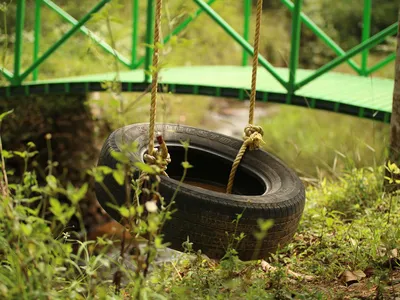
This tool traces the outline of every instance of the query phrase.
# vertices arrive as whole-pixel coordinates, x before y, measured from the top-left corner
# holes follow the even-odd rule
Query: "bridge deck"
[[[392,97],[394,81],[389,79],[356,76],[352,75],[332,72],[323,75],[297,91],[292,97],[287,97],[287,91],[265,70],[260,68],[258,73],[257,88],[257,100],[284,103],[328,110],[388,122],[390,118],[392,106]],[[190,67],[176,67],[164,69],[160,75],[160,83],[167,86],[167,90],[177,93],[229,97],[248,98],[245,90],[249,91],[251,83],[251,67],[231,66],[192,66]],[[6,96],[51,93],[74,93],[101,90],[101,82],[115,79],[115,73],[91,75],[30,82],[20,86],[0,88],[0,96]],[[144,83],[144,74],[143,70],[120,72],[120,79],[124,91],[142,91],[148,87],[148,83]],[[314,71],[310,70],[297,70],[297,81],[308,76]],[[281,68],[277,70],[286,80],[288,77],[288,69]]]

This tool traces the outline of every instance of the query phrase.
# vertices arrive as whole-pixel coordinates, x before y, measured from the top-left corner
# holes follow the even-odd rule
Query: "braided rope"
[[[148,152],[144,156],[144,161],[154,169],[154,173],[168,176],[166,172],[167,167],[171,160],[166,144],[161,135],[156,136],[160,149],[154,148],[155,138],[155,129],[157,105],[158,79],[159,68],[158,70],[159,59],[160,27],[161,23],[162,0],[157,0],[156,5],[155,17],[154,34],[153,64],[154,71],[152,78],[151,101],[150,109],[149,138]],[[146,172],[142,172],[139,178],[139,186],[142,186],[143,182],[148,179],[148,175]]]
[[[153,155],[154,150],[155,128],[156,113],[157,103],[158,79],[159,69],[158,71],[159,55],[160,32],[161,14],[162,4],[162,0],[157,0],[156,5],[155,19],[154,36],[153,64],[154,72],[152,79],[151,101],[150,112],[149,137],[148,154]]]
[[[253,66],[252,70],[252,74],[251,93],[250,97],[249,120],[249,124],[253,124],[254,120],[254,114],[256,98],[256,84],[258,64],[259,46],[260,33],[261,23],[262,10],[263,0],[258,0],[257,7],[256,26],[255,30],[254,43]]]
[[[256,88],[257,72],[258,64],[259,44],[261,23],[262,9],[263,0],[258,0],[257,5],[257,12],[255,33],[254,40],[254,49],[252,70],[250,103],[249,112],[249,124],[245,127],[244,132],[244,141],[233,163],[229,177],[228,182],[226,193],[230,194],[232,191],[234,181],[237,169],[240,163],[243,156],[248,148],[251,150],[255,150],[259,149],[260,145],[263,141],[262,137],[264,133],[261,127],[252,125],[254,121],[254,114],[256,98]]]

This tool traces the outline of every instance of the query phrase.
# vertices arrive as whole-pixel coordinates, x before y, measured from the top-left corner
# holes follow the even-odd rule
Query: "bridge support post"
[[[21,63],[23,43],[23,33],[25,14],[25,0],[18,0],[17,2],[16,21],[15,37],[14,60],[14,74],[12,83],[15,85],[19,84],[20,80],[20,75]]]
[[[33,60],[34,64],[37,61],[39,53],[40,42],[41,26],[41,8],[42,0],[36,0],[35,3],[35,15],[34,36],[34,49]],[[38,78],[38,66],[33,72],[33,79],[35,82]]]
[[[245,0],[244,3],[244,24],[243,37],[247,43],[249,40],[249,31],[250,27],[251,11],[252,1],[250,0]],[[242,60],[242,66],[246,66],[248,64],[247,62],[248,58],[248,54],[245,49],[243,49]]]
[[[362,42],[366,41],[370,36],[371,20],[371,15],[372,1],[370,0],[364,0],[363,24],[362,35]],[[367,49],[362,52],[361,71],[361,75],[364,76],[368,76],[368,61],[369,49]]]
[[[146,38],[146,42],[145,63],[144,71],[145,73],[145,82],[148,83],[150,82],[151,71],[153,48],[152,46],[154,42],[154,12],[155,14],[154,0],[148,0],[147,3],[147,9]]]
[[[389,161],[396,163],[400,168],[400,10],[399,8],[397,40],[397,45],[395,67],[395,78],[393,94],[392,110],[391,121],[391,133],[389,153]],[[393,184],[384,186],[389,192],[400,189],[400,184]],[[394,174],[397,180],[400,179],[399,174]],[[386,171],[386,176],[393,176],[390,174]]]
[[[139,14],[139,0],[132,0],[132,39],[131,60],[131,68],[134,69],[137,62],[137,54],[138,34]]]
[[[296,81],[296,72],[298,67],[299,53],[300,42],[301,30],[301,20],[300,16],[302,3],[302,0],[295,0],[294,5],[292,16],[291,42],[290,62],[289,69],[289,80],[287,88],[288,91],[287,96],[286,103],[290,104],[291,102],[292,95],[294,95],[296,88],[295,89]]]

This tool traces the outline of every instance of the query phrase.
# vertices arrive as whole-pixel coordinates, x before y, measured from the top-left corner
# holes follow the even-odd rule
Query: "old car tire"
[[[158,124],[155,129],[162,134],[168,146],[172,161],[168,167],[167,172],[170,177],[162,176],[159,191],[168,202],[177,188],[183,172],[182,164],[184,151],[180,141],[189,141],[188,160],[194,167],[188,170],[187,181],[200,183],[196,185],[184,183],[180,188],[174,204],[175,212],[163,228],[164,241],[170,243],[170,248],[182,250],[182,243],[189,239],[195,249],[200,249],[211,258],[221,258],[226,252],[228,240],[227,234],[244,233],[245,237],[236,249],[240,258],[244,260],[252,259],[256,248],[257,240],[254,236],[254,232],[258,231],[258,219],[272,219],[274,224],[260,245],[257,258],[268,256],[279,247],[288,243],[297,229],[305,205],[305,188],[296,174],[277,158],[263,150],[247,151],[237,171],[233,193],[229,194],[205,188],[204,185],[225,188],[233,161],[244,141],[213,132],[188,126],[172,124]],[[117,162],[111,154],[114,151],[120,151],[122,144],[136,141],[138,145],[137,153],[132,153],[131,161],[142,161],[148,146],[148,124],[134,124],[119,129],[111,133],[104,144],[97,165],[115,168]],[[103,182],[121,206],[125,202],[125,189],[117,183],[111,175],[107,175]],[[111,217],[118,221],[119,215],[105,204],[110,201],[109,195],[100,184],[96,184],[96,193],[98,201]],[[243,214],[237,226],[233,221],[238,214]]]

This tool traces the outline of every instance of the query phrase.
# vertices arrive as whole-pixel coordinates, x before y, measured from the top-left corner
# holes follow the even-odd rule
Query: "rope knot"
[[[144,157],[145,162],[153,168],[157,174],[162,174],[160,175],[168,176],[166,172],[166,170],[168,165],[171,161],[170,154],[169,156],[168,152],[166,156],[163,155],[159,149],[155,148],[152,154],[153,155],[147,154],[145,154]]]
[[[161,174],[165,176],[168,176],[166,172],[165,172],[169,163],[171,162],[170,154],[168,153],[168,149],[161,135],[160,135],[156,137],[159,143],[160,147],[161,148],[154,148],[151,154],[148,153],[144,155],[144,159],[146,163],[154,168],[156,168],[155,170],[157,174]]]
[[[264,133],[262,128],[261,126],[257,126],[250,124],[249,124],[245,127],[244,131],[244,135],[243,139],[244,139],[246,144],[249,148],[251,150],[256,150],[260,148],[262,142],[263,143],[264,143],[263,138]]]

